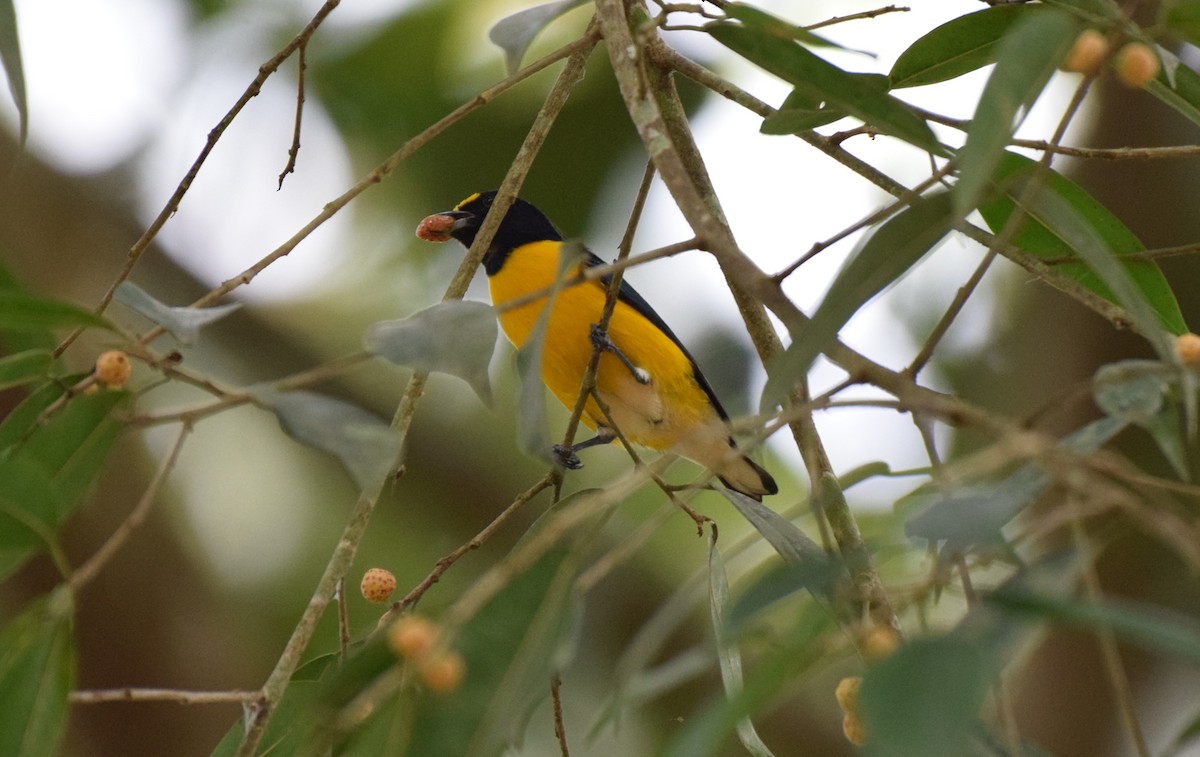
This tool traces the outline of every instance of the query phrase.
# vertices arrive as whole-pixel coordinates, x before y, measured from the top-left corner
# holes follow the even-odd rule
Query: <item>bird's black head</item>
[[[495,235],[483,262],[488,275],[492,275],[501,268],[508,255],[513,249],[528,243],[548,240],[561,241],[562,235],[549,219],[533,205],[517,197],[507,212]],[[469,249],[472,244],[496,196],[496,190],[471,195],[456,206],[453,211],[443,214],[455,218],[449,234]]]

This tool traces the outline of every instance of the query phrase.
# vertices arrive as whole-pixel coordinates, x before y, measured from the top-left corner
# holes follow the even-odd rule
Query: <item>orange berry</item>
[[[855,715],[846,714],[843,720],[843,731],[846,738],[849,742],[857,746],[862,746],[868,741],[868,735],[865,725],[860,718]]]
[[[433,623],[423,617],[414,615],[406,615],[395,622],[388,632],[387,640],[394,653],[401,657],[409,659],[423,657],[435,643],[438,633]]]
[[[1118,76],[1124,84],[1130,87],[1139,88],[1144,86],[1156,77],[1160,68],[1160,63],[1158,57],[1150,47],[1140,42],[1132,42],[1123,46],[1116,56],[1115,64]]]
[[[422,663],[419,670],[420,677],[430,690],[440,693],[447,693],[453,691],[460,685],[465,673],[465,663],[463,659],[458,653],[450,651],[438,653]]]
[[[863,654],[870,660],[876,660],[884,658],[894,652],[900,641],[896,632],[891,628],[883,626],[876,626],[866,634],[861,643]]]
[[[1200,335],[1191,332],[1178,336],[1175,342],[1175,352],[1180,361],[1186,366],[1195,367],[1200,367]]]
[[[397,583],[395,576],[388,570],[380,568],[370,568],[364,574],[360,586],[362,596],[369,601],[379,603],[386,602],[396,589]]]
[[[97,381],[112,389],[119,389],[130,377],[132,373],[132,365],[127,355],[123,351],[114,350],[102,353],[98,358],[95,365],[94,372]]]
[[[862,677],[857,676],[843,678],[836,687],[835,696],[839,704],[843,711],[849,714],[857,714],[858,708],[858,699],[862,681]]]
[[[1093,74],[1109,52],[1109,44],[1107,38],[1102,33],[1095,29],[1085,29],[1076,39],[1061,67],[1064,71],[1086,74]]]

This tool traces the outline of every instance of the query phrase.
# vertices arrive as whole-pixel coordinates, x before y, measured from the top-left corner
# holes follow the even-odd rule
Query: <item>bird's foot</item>
[[[559,464],[565,468],[571,470],[577,470],[585,466],[582,461],[575,452],[573,447],[559,444],[553,445],[553,452]]]

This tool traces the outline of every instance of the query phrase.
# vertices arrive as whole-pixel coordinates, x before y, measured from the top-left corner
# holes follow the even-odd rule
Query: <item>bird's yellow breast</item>
[[[650,384],[639,384],[628,369],[613,353],[603,353],[597,373],[597,390],[609,408],[617,427],[632,441],[655,449],[667,449],[700,426],[720,421],[706,393],[696,381],[690,359],[674,341],[631,305],[618,301],[607,330],[610,339],[632,363],[650,373]],[[600,321],[605,301],[605,287],[597,282],[585,282],[560,290],[549,319],[543,352],[542,379],[565,406],[573,407],[593,348],[590,338],[591,325]],[[558,265],[560,242],[546,241],[523,245],[511,251],[500,270],[488,278],[492,300],[496,307],[552,286]],[[499,320],[509,340],[518,347],[524,346],[548,300],[544,297],[500,313]],[[596,403],[589,399],[584,419],[589,426],[610,425]]]

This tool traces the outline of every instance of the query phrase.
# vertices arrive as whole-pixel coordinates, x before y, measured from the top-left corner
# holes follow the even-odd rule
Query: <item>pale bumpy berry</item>
[[[1200,335],[1189,332],[1179,336],[1175,342],[1175,352],[1180,361],[1185,365],[1192,367],[1200,367]]]
[[[436,627],[428,620],[420,616],[406,615],[395,622],[388,631],[387,639],[390,647],[398,656],[408,659],[420,658],[426,654],[433,645],[438,635]]]
[[[1094,29],[1085,29],[1076,39],[1061,68],[1065,71],[1086,74],[1093,74],[1109,52],[1109,44],[1106,37],[1100,32]]]
[[[838,684],[835,691],[835,696],[843,711],[857,713],[859,692],[861,687],[862,678],[857,676],[843,678]]]
[[[364,573],[360,586],[362,596],[369,601],[379,603],[386,602],[396,589],[397,583],[395,576],[389,571],[381,568],[371,568]]]
[[[1115,62],[1117,73],[1122,82],[1128,86],[1136,88],[1144,86],[1156,77],[1159,71],[1160,65],[1158,57],[1150,47],[1140,42],[1131,42],[1123,47],[1118,51]]]
[[[877,660],[887,657],[896,649],[900,642],[899,636],[894,630],[885,626],[876,626],[862,639],[862,650],[869,660]]]
[[[132,373],[132,365],[127,355],[121,351],[114,350],[102,353],[98,358],[95,365],[94,374],[98,382],[110,388],[118,389],[129,379]]]
[[[857,746],[861,746],[867,743],[868,737],[867,731],[865,725],[860,718],[855,715],[845,714],[843,721],[843,731],[846,738],[849,742]]]
[[[419,674],[422,680],[430,690],[440,693],[447,693],[456,689],[463,679],[465,672],[465,663],[460,655],[451,651],[435,654],[420,665]]]

